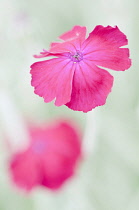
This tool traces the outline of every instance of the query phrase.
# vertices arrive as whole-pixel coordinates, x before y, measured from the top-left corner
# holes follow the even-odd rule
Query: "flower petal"
[[[128,44],[126,37],[118,28],[119,27],[114,27],[114,28],[109,26],[105,27],[101,26],[96,26],[96,28],[91,32],[89,36],[85,41],[82,47],[85,59],[91,60],[94,64],[98,65],[115,70],[119,71],[123,71],[127,69],[131,66],[131,61],[129,58],[129,50],[126,48],[118,48],[120,47]]]
[[[76,70],[74,74],[73,81],[73,86],[72,90],[71,99],[66,105],[70,108],[74,110],[80,111],[87,112],[98,106],[104,105],[106,101],[106,99],[111,90],[113,83],[113,76],[109,74],[106,70],[101,69],[91,63],[87,62],[79,62],[81,63],[77,64]]]
[[[39,166],[37,158],[31,153],[28,151],[27,151],[14,155],[12,161],[11,159],[10,167],[11,173],[14,181],[19,187],[23,187],[25,189],[29,191],[30,190],[35,186],[39,184],[41,175],[38,169]]]
[[[42,51],[44,52],[40,52],[40,55],[34,55],[35,58],[40,58],[50,56],[58,56],[58,52],[60,55],[61,53],[70,52],[70,51],[75,52],[81,48],[81,43],[85,40],[86,32],[86,27],[76,26],[74,26],[73,29],[65,33],[60,36],[59,35],[59,39],[63,40],[63,42],[55,42],[51,43],[49,51],[45,50]]]
[[[32,80],[31,84],[35,87],[35,91],[34,92],[40,96],[43,97],[45,102],[49,102],[56,98],[55,104],[56,106],[60,106],[70,101],[71,94],[72,88],[72,81],[74,72],[73,63],[67,59],[55,58],[53,59],[34,63],[31,67]]]
[[[66,32],[60,36],[58,37],[61,39],[65,41],[70,41],[74,39],[79,38],[83,41],[85,40],[86,32],[86,27],[76,26],[74,26],[70,31]]]
[[[93,64],[97,65],[111,69],[119,71],[123,71],[127,69],[131,66],[131,59],[129,59],[129,49],[127,48],[120,48],[110,49],[111,48],[103,50],[97,51],[95,51],[84,56],[84,59],[86,59],[90,61],[92,61]]]
[[[117,26],[113,27],[110,26],[104,27],[101,25],[99,25],[95,27],[93,31],[89,34],[89,36],[86,41],[87,41],[86,44],[89,40],[90,41],[92,42],[92,38],[96,39],[95,42],[98,41],[96,42],[103,40],[103,42],[99,44],[105,44],[112,45],[116,47],[119,47],[124,46],[128,44],[128,41],[125,34],[121,32]],[[105,42],[107,43],[104,43]]]
[[[76,167],[76,165],[79,160],[81,156],[81,143],[80,138],[75,128],[65,121],[59,121],[54,125],[48,129],[45,136],[47,136],[48,140],[46,140],[51,142],[49,149],[43,156],[42,160],[43,166],[43,172],[44,176],[41,184],[52,189],[56,189],[60,187],[65,181],[66,180],[74,174]]]
[[[57,42],[51,43],[51,45],[49,51],[52,53],[57,53],[66,52],[73,51],[71,52],[76,52],[76,50],[80,50],[82,42],[85,40],[86,32],[86,27],[76,26],[74,26],[71,30],[65,33],[60,36],[59,35],[59,39],[63,40],[63,42]]]

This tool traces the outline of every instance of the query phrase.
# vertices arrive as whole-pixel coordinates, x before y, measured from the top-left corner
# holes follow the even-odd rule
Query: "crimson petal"
[[[74,71],[73,62],[72,62],[67,59],[55,58],[53,59],[34,63],[31,67],[32,80],[31,83],[33,87],[34,85],[35,90],[34,92],[40,96],[43,97],[45,102],[49,102],[56,98],[55,104],[56,106],[60,106],[70,101],[71,94],[72,88],[72,82]]]
[[[71,100],[66,105],[70,108],[74,110],[80,111],[87,112],[98,106],[105,104],[107,96],[111,91],[111,90],[113,83],[113,76],[108,73],[107,71],[97,67],[90,62],[79,62],[81,63],[77,64],[73,79],[73,87],[71,96]]]
[[[129,50],[126,48],[120,48],[120,47],[128,44],[126,37],[118,28],[119,27],[114,27],[114,28],[109,26],[105,27],[101,26],[96,26],[96,28],[91,32],[89,36],[85,41],[82,47],[84,55],[84,59],[90,60],[91,61],[95,64],[104,67],[119,71],[123,71],[127,69],[131,66],[131,61],[129,58]]]

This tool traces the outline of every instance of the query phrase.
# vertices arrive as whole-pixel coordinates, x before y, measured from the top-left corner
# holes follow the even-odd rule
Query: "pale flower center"
[[[71,53],[70,52],[69,57],[74,63],[79,62],[82,60],[83,60],[83,55],[80,51],[76,51],[76,53]]]
[[[45,144],[47,143],[39,140],[35,140],[37,141],[33,142],[32,149],[34,153],[41,154],[45,149],[46,144],[45,146]]]

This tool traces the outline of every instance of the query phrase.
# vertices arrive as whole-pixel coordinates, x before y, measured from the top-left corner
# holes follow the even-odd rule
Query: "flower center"
[[[39,154],[43,153],[44,149],[45,151],[45,146],[46,146],[44,142],[39,140],[37,140],[33,143],[32,148],[33,152]]]
[[[83,60],[83,55],[80,51],[76,51],[76,53],[70,53],[69,58],[70,56],[70,58],[74,63],[79,62],[82,60]]]

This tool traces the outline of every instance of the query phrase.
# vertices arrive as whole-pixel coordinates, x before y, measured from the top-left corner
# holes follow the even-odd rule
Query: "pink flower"
[[[31,67],[32,80],[31,84],[35,89],[35,93],[44,98],[44,102],[49,102],[55,99],[55,106],[67,105],[70,109],[87,112],[98,106],[104,105],[107,97],[111,90],[113,83],[113,77],[105,70],[97,66],[100,66],[118,71],[123,71],[127,69],[131,66],[131,61],[129,58],[129,49],[121,47],[128,44],[126,37],[117,27],[113,27],[109,26],[105,27],[98,25],[89,35],[87,39],[85,38],[86,34],[86,27],[76,26],[70,31],[63,34],[58,38],[62,40],[61,42],[56,42],[51,44],[49,51],[44,50],[39,56],[34,56],[37,58],[41,58],[50,56],[54,56],[55,58],[34,63]]]
[[[43,186],[49,188],[53,190],[57,189],[70,177],[74,174],[78,162],[81,157],[81,145],[80,136],[77,131],[69,122],[63,121],[59,121],[47,127],[46,126],[39,128],[30,128],[30,144],[28,148],[24,151],[18,153],[13,156],[10,162],[10,170],[13,179],[16,185],[29,191],[36,186]]]

